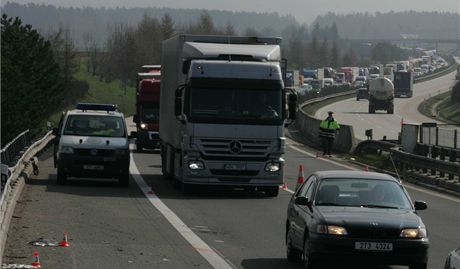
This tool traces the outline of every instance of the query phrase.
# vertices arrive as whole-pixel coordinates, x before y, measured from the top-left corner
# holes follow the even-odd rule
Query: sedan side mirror
[[[300,197],[296,197],[294,203],[297,205],[309,206],[310,204],[310,202],[308,198],[303,196],[298,196]]]
[[[415,201],[414,204],[415,210],[423,210],[427,209],[427,205],[426,202],[422,201]]]

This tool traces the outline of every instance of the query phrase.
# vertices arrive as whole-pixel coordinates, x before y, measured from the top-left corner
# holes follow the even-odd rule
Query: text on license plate
[[[104,170],[104,166],[102,165],[83,165],[83,169],[88,170]]]
[[[246,165],[244,164],[225,164],[224,168],[226,169],[224,170],[244,170],[246,169]]]
[[[380,251],[391,251],[393,250],[393,246],[392,243],[376,242],[355,242],[355,249],[358,250]]]

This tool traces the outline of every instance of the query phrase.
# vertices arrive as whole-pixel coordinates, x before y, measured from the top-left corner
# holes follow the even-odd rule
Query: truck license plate
[[[224,168],[226,169],[224,170],[244,170],[246,169],[246,165],[244,164],[225,164]]]
[[[104,170],[104,166],[102,165],[83,165],[83,169],[88,170]]]
[[[355,248],[356,250],[373,251],[391,251],[393,250],[393,246],[392,243],[374,242],[355,242]]]

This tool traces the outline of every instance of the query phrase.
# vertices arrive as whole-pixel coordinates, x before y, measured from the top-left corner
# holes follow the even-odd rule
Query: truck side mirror
[[[139,120],[139,116],[137,114],[133,116],[133,122],[137,124]]]
[[[185,87],[186,86],[182,85],[178,87],[175,92],[175,103],[174,112],[176,117],[178,117],[183,114],[182,107],[182,94]]]

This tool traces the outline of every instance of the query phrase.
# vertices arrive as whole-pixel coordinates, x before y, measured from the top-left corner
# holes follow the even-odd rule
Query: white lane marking
[[[425,189],[421,187],[417,187],[411,184],[405,183],[403,184],[406,188],[414,190],[427,194],[440,198],[448,200],[455,202],[460,203],[460,199],[440,193]],[[347,165],[328,159],[320,159],[322,160],[341,167],[351,170],[357,170],[356,168],[351,166]],[[298,148],[292,145],[288,146],[299,152],[307,155],[312,157],[316,157],[315,155],[304,150]]]
[[[133,155],[131,152],[130,172],[140,189],[153,206],[160,212],[179,233],[183,238],[187,240],[198,253],[205,259],[206,259],[213,268],[234,269],[234,268],[212,248],[208,245],[200,238],[170,209],[153,193],[148,193],[151,189],[144,180],[139,171],[133,159]]]

